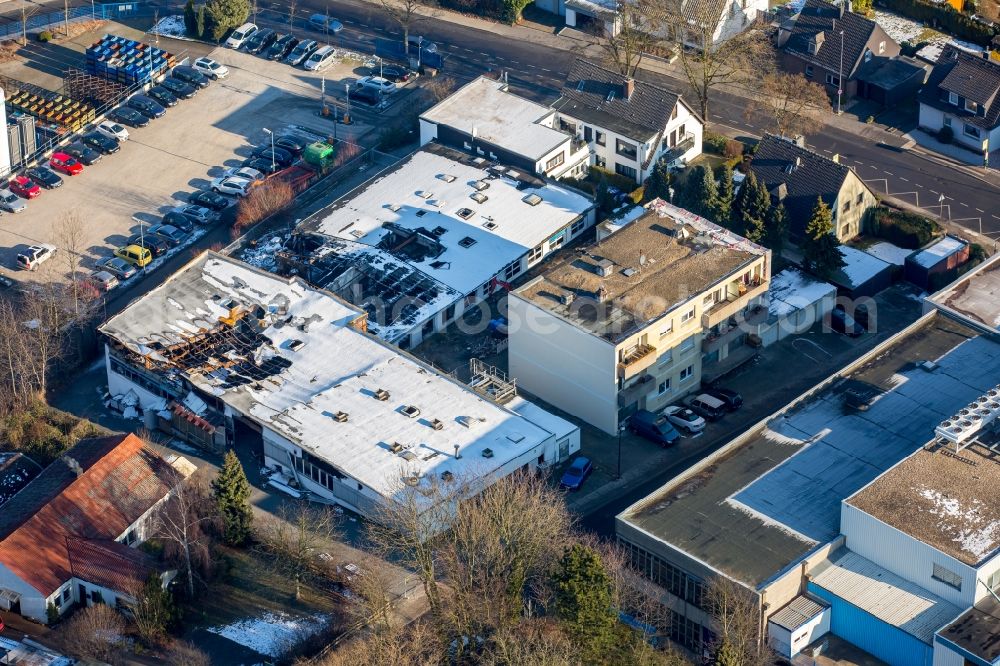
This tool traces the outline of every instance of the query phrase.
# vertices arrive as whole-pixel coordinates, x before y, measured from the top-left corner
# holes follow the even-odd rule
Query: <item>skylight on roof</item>
[[[454,182],[457,178],[453,175],[449,174],[438,174],[438,178],[448,183]]]
[[[499,225],[495,222],[491,220],[488,220],[481,225],[488,230],[492,231],[498,228]]]
[[[582,78],[578,83],[576,88],[577,90],[582,92],[585,86],[585,82]]]
[[[475,192],[470,195],[470,198],[478,203],[483,203],[488,200],[488,196],[480,192]]]
[[[477,240],[467,236],[463,238],[458,242],[458,246],[465,248],[469,248],[476,244]]]
[[[543,201],[542,197],[535,193],[531,193],[522,198],[522,201],[526,203],[531,206],[536,206]]]
[[[471,218],[475,215],[475,211],[467,207],[463,207],[456,211],[456,215],[465,220],[467,220]]]
[[[478,191],[482,191],[487,189],[490,187],[490,183],[485,180],[478,180],[473,183],[473,187]]]
[[[429,191],[423,190],[416,192],[417,196],[426,200],[431,198],[433,195],[433,193]]]

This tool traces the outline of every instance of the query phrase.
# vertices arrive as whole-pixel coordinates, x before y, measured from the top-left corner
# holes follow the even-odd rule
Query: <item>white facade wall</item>
[[[111,370],[110,357],[106,346],[105,349],[105,362],[109,394],[113,396],[122,394],[126,394],[131,390],[139,397],[140,405],[144,410],[152,405],[160,405],[164,399],[135,383],[129,379]]]
[[[419,122],[420,144],[422,146],[436,139],[437,137],[437,131],[438,123],[430,122],[420,117]]]
[[[988,145],[991,152],[1000,148],[1000,127],[995,128],[990,132],[981,131],[981,138],[968,137],[964,132],[964,122],[961,117],[949,114],[926,104],[921,103],[919,107],[919,115],[918,126],[935,133],[944,126],[944,120],[946,116],[952,118],[953,143],[960,144],[976,152],[983,154],[984,142],[988,140]]]
[[[768,0],[734,0],[726,5],[720,18],[720,23],[714,36],[713,43],[718,44],[722,41],[727,40],[740,33],[756,18],[758,11],[768,11]]]
[[[793,632],[769,621],[767,630],[769,643],[782,657],[791,658],[798,654],[807,646],[830,631],[831,613],[830,609],[824,609],[821,613]]]
[[[975,598],[977,585],[975,569],[892,527],[863,511],[844,502],[841,514],[841,532],[846,536],[846,545],[849,549],[963,609],[972,606]],[[962,577],[961,590],[931,577],[935,563]]]
[[[1000,570],[1000,553],[997,553],[989,560],[978,568],[978,577],[979,581],[976,586],[974,600],[976,604],[991,595],[990,590],[987,589],[986,584],[992,575]],[[1000,594],[1000,590],[993,591]]]
[[[935,641],[934,645],[932,666],[965,666],[966,662],[964,657],[941,643]]]
[[[42,623],[46,622],[46,599],[40,592],[24,581],[2,563],[0,563],[0,588],[17,592],[21,596],[20,600],[21,614],[24,616]]]
[[[518,386],[567,412],[584,420],[609,433],[616,433],[618,408],[617,402],[615,345],[552,315],[514,294],[508,296],[508,316],[510,328],[508,352],[510,375],[517,380]]]

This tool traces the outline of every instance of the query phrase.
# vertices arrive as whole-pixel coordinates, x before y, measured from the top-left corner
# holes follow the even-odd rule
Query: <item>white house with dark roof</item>
[[[937,133],[946,127],[951,128],[954,142],[967,147],[983,155],[1000,149],[1000,63],[950,46],[943,50],[936,63],[927,84],[920,94],[919,127]]]
[[[649,176],[659,159],[673,164],[682,164],[702,153],[703,121],[694,109],[679,94],[656,85],[632,79],[583,59],[577,59],[565,81],[560,98],[552,105],[557,113],[555,126],[580,138],[590,146],[592,164],[633,179],[640,185]]]

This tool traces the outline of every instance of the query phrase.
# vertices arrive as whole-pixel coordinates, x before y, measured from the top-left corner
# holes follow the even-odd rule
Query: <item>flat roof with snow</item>
[[[481,76],[466,85],[421,115],[421,119],[434,123],[447,126],[537,162],[573,137],[541,123],[555,113],[552,109],[510,93],[506,83]]]
[[[853,289],[862,285],[890,268],[889,263],[867,252],[848,246],[840,246],[839,251],[846,264],[835,272],[835,277],[842,277],[843,286]]]
[[[103,325],[100,330],[117,345],[116,355],[131,354],[135,361],[164,376],[180,374],[192,384],[386,497],[399,490],[401,479],[452,473],[456,478],[489,475],[530,454],[554,435],[516,412],[489,401],[410,356],[355,328],[365,320],[358,310],[326,292],[309,287],[302,280],[281,278],[220,255],[207,252]]]
[[[672,481],[618,515],[618,521],[639,530],[739,580],[758,587],[820,545],[839,535],[841,502],[926,443],[940,421],[993,386],[1000,371],[1000,344],[949,318],[934,314],[918,322],[890,347],[870,353],[857,370],[786,408],[735,448],[716,455],[702,471]],[[865,412],[851,411],[845,405],[847,389],[859,385],[874,388],[879,395]],[[920,367],[922,360],[936,360],[937,367]]]
[[[769,315],[776,317],[782,317],[810,306],[826,298],[836,296],[836,286],[816,279],[795,268],[787,268],[771,277],[768,293],[770,298],[769,305]]]
[[[585,196],[528,174],[431,143],[412,154],[391,169],[332,204],[302,225],[304,230],[381,248],[458,292],[469,295],[505,267],[585,215],[595,205]]]
[[[936,306],[953,311],[973,321],[981,324],[988,330],[1000,330],[1000,269],[1000,255],[996,255],[960,279],[931,296],[928,301]]]
[[[969,243],[953,236],[946,236],[929,247],[912,254],[909,260],[925,268],[932,268],[946,258],[964,249]]]

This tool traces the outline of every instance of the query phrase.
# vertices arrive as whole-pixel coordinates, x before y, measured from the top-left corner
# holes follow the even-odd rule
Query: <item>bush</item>
[[[929,23],[933,27],[984,47],[989,45],[992,39],[998,33],[994,27],[979,22],[964,14],[958,12],[945,3],[936,4],[931,0],[881,0],[880,4],[884,7],[917,21]]]
[[[744,146],[742,142],[734,139],[726,139],[723,149],[722,154],[728,160],[735,159],[741,159],[744,151]]]
[[[937,137],[939,141],[945,144],[951,143],[954,137],[954,133],[952,128],[947,126],[943,126],[937,133]]]
[[[290,183],[279,179],[271,179],[260,185],[252,188],[248,194],[238,202],[234,229],[242,231],[284,208],[294,200],[295,193]]]
[[[571,187],[587,193],[593,196],[596,192],[596,183],[586,179],[581,179],[569,177],[560,178],[560,181]]]
[[[609,187],[615,188],[623,192],[632,192],[636,187],[636,182],[631,178],[614,173],[600,167],[594,166],[589,166],[588,179],[596,184],[602,179],[606,181]]]
[[[910,249],[917,249],[925,245],[942,232],[940,226],[932,220],[912,212],[892,210],[885,208],[876,208],[872,211],[871,220],[871,226],[873,235],[884,239],[900,247]]]
[[[642,203],[644,196],[644,187],[640,186],[629,193],[629,198],[633,203],[638,205]]]
[[[383,129],[379,135],[379,141],[376,148],[381,151],[388,151],[405,146],[416,140],[414,136],[408,128],[404,125],[396,125]]]
[[[703,133],[703,151],[719,155],[724,155],[726,150],[727,145],[730,140],[726,136],[712,132],[707,131]]]
[[[37,38],[38,42],[48,42],[52,40],[54,35],[51,31],[45,30],[38,33]]]

